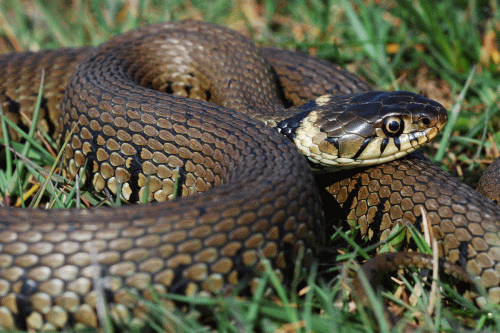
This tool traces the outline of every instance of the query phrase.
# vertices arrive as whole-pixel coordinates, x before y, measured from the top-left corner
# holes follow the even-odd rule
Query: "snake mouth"
[[[412,130],[394,137],[388,136],[371,136],[366,138],[356,135],[350,135],[349,141],[352,146],[347,149],[343,149],[341,140],[325,140],[316,147],[304,145],[304,141],[296,138],[295,143],[301,151],[309,160],[311,169],[316,172],[335,172],[341,170],[374,165],[389,162],[400,158],[414,151],[437,136],[437,135],[444,126],[444,121],[432,124],[434,126],[421,130]],[[357,149],[352,148],[356,144]]]
[[[389,139],[371,138],[365,139],[366,144],[359,149],[355,156],[351,157],[333,156],[328,156],[324,153],[319,156],[312,155],[307,156],[313,171],[318,172],[335,172],[346,169],[368,166],[385,163],[398,159],[414,151],[437,135],[438,131],[436,129],[428,133],[414,134],[402,136],[396,139]],[[372,149],[367,147],[373,146],[377,147]],[[384,152],[380,151],[384,148]]]
[[[392,139],[390,138],[383,138],[379,150],[375,149],[370,153],[367,153],[364,157],[362,152],[355,158],[345,160],[343,168],[348,168],[362,166],[367,166],[389,162],[400,158],[414,151],[436,137],[440,130],[438,127],[433,127],[424,131],[408,133],[409,134],[403,134],[397,138]],[[379,141],[380,138],[374,138],[374,141]]]

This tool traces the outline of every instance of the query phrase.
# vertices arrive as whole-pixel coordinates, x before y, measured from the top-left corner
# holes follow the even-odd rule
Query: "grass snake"
[[[0,98],[5,116],[26,127],[22,113],[31,115],[43,68],[46,72],[40,126],[55,137],[74,131],[63,155],[68,171],[73,174],[85,165],[84,182],[98,190],[119,191],[124,198],[134,203],[144,197],[152,201],[163,201],[179,193],[184,198],[163,202],[102,209],[44,211],[4,207],[0,209],[0,325],[7,328],[59,329],[77,323],[96,328],[94,276],[105,276],[105,288],[111,312],[126,318],[140,316],[141,306],[131,294],[133,289],[150,298],[150,289],[193,295],[228,292],[244,278],[255,284],[255,272],[262,271],[262,260],[267,257],[283,280],[290,276],[296,256],[301,253],[305,265],[313,259],[317,244],[324,244],[325,215],[356,220],[364,232],[381,238],[396,221],[420,222],[420,205],[428,211],[440,245],[440,256],[463,265],[487,290],[494,302],[500,301],[498,207],[418,154],[389,162],[413,150],[437,134],[446,120],[446,111],[437,103],[408,92],[373,92],[363,81],[333,64],[301,53],[268,48],[255,48],[246,38],[225,28],[201,22],[185,21],[148,26],[116,37],[99,47],[12,54],[0,57]],[[175,176],[180,178],[180,192],[173,194]],[[376,166],[364,166],[366,159],[386,163]],[[320,172],[314,177],[309,166]]]

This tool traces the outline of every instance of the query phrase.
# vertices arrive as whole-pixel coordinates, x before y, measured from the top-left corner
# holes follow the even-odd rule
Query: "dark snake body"
[[[129,292],[133,288],[149,298],[148,288],[191,295],[225,291],[255,269],[262,270],[261,258],[268,258],[281,276],[287,277],[297,254],[304,251],[304,262],[310,261],[313,251],[311,246],[323,236],[323,212],[313,178],[306,163],[290,142],[259,122],[215,105],[187,99],[174,99],[173,108],[166,110],[154,106],[163,99],[171,99],[116,79],[111,72],[105,72],[102,77],[74,76],[73,89],[65,98],[66,117],[102,132],[103,138],[79,129],[81,139],[71,139],[67,155],[70,170],[84,165],[83,151],[95,149],[86,145],[85,140],[92,140],[105,147],[92,152],[101,176],[86,180],[108,187],[121,183],[139,184],[146,181],[144,175],[173,172],[156,166],[157,161],[186,168],[184,194],[211,189],[203,194],[165,203],[92,210],[37,211],[8,208],[0,208],[0,325],[9,328],[17,326],[37,329],[58,329],[76,321],[92,327],[98,326],[94,305],[98,295],[92,284],[95,276],[108,276],[105,287],[114,296],[108,300],[112,314],[125,318],[138,315],[140,308]],[[420,205],[429,212],[436,236],[440,239],[442,255],[452,261],[462,263],[486,288],[493,301],[500,302],[498,291],[500,271],[496,270],[500,248],[497,207],[423,158],[411,156],[402,160],[364,170],[317,177],[320,186],[327,189],[345,218],[353,218],[381,237],[394,221],[420,221]],[[20,122],[19,109],[30,110],[40,79],[39,67],[46,67],[47,73],[41,124],[48,129],[59,125],[59,117],[51,112],[62,98],[61,92],[70,79],[69,74],[90,51],[82,49],[8,55],[1,59],[0,74],[3,79],[0,95],[8,116]],[[263,48],[260,52],[271,63],[284,89],[284,96],[278,96],[293,105],[324,94],[353,93],[369,90],[368,86],[352,75],[326,62],[304,55]],[[203,86],[203,79],[187,88],[168,86],[169,77],[156,80],[160,67],[146,51],[135,64],[120,65],[118,57],[112,67],[129,69],[128,74],[148,86],[167,92],[184,91]],[[113,135],[126,142],[134,142],[127,148],[118,148],[131,158],[124,159],[113,154],[117,143],[104,139]],[[257,79],[244,81],[261,94],[257,99],[266,104],[268,91],[262,91],[257,81],[270,80],[265,73]],[[139,30],[114,39],[115,43],[124,42],[127,49],[134,50],[134,45],[126,43],[131,35],[139,35]],[[191,25],[188,29],[212,28],[215,34],[228,33],[226,29],[205,25]],[[170,158],[158,153],[158,135],[171,153]],[[121,169],[125,165],[142,172],[110,172],[111,167]],[[134,158],[138,154],[156,163],[139,165]],[[108,61],[98,53],[92,53],[97,67]],[[219,93],[203,97],[218,102],[226,92],[222,89]],[[127,97],[116,98],[106,92],[122,90]],[[242,109],[236,96],[227,107]],[[75,112],[77,106],[88,111],[87,118]],[[232,55],[236,59],[247,60],[247,55],[243,52]],[[240,35],[232,34],[227,37],[230,45]],[[152,179],[150,186],[154,188],[164,181]],[[190,68],[184,75],[195,81]],[[181,49],[171,56],[187,56]],[[242,63],[249,73],[254,65]],[[231,81],[218,84],[225,86],[240,83]],[[121,126],[127,127],[128,131],[115,130]],[[97,261],[106,271],[92,264]],[[153,28],[149,37],[154,44]],[[142,67],[149,60],[153,66]]]

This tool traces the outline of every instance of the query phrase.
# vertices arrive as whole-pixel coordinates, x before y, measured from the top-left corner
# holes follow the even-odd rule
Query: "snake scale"
[[[315,245],[324,243],[324,215],[315,181],[320,187],[327,214],[356,221],[367,235],[384,238],[394,222],[408,221],[420,223],[420,207],[426,208],[440,245],[440,255],[465,267],[486,289],[493,302],[500,302],[499,208],[416,153],[382,165],[313,175],[306,160],[284,135],[245,114],[284,107],[276,99],[287,106],[302,104],[300,116],[287,113],[278,120],[264,113],[257,117],[300,143],[309,146],[310,159],[317,160],[334,153],[356,159],[377,147],[376,152],[413,149],[428,138],[401,132],[417,109],[414,102],[428,111],[439,110],[436,119],[417,117],[417,126],[433,125],[432,137],[447,117],[440,105],[413,94],[370,92],[370,88],[355,76],[327,62],[303,54],[268,48],[254,48],[244,37],[230,30],[205,23],[185,21],[151,26],[125,33],[94,49],[70,49],[6,55],[0,58],[0,98],[4,114],[23,126],[22,113],[31,114],[43,67],[46,73],[40,125],[54,135],[77,128],[64,152],[70,174],[86,164],[85,182],[100,190],[107,188],[133,202],[145,196],[150,200],[164,200],[173,195],[173,179],[177,174],[181,182],[181,200],[104,209],[43,211],[3,207],[0,211],[0,325],[5,328],[58,329],[78,323],[95,328],[99,325],[95,311],[98,295],[93,282],[96,276],[103,278],[112,318],[124,320],[145,317],[145,311],[133,295],[133,289],[150,299],[150,289],[194,295],[226,292],[246,278],[255,283],[254,271],[263,271],[262,258],[268,258],[282,278],[290,277],[296,255],[301,254],[306,265],[313,258]],[[316,111],[332,102],[337,106],[365,105],[352,108],[369,118],[388,101],[390,110],[411,112],[383,122],[375,120],[351,125],[354,116],[331,116],[326,120]],[[350,138],[349,142],[326,135],[324,130],[296,128],[305,118]],[[354,130],[365,134],[378,125],[377,135],[387,135],[379,139],[355,136]],[[202,99],[194,100],[157,92],[153,90]]]

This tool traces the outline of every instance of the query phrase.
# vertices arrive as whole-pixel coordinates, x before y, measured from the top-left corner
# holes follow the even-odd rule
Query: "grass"
[[[434,160],[447,170],[473,185],[482,171],[497,154],[500,137],[499,119],[500,69],[499,38],[500,34],[500,10],[496,1],[455,1],[451,0],[337,1],[301,0],[279,1],[239,1],[217,0],[165,1],[30,1],[6,0],[0,3],[0,53],[98,44],[123,31],[147,24],[184,18],[201,19],[230,27],[251,37],[257,44],[302,50],[336,62],[366,79],[371,85],[381,90],[411,90],[438,101],[451,111],[450,121],[443,132],[440,142],[433,145]],[[264,274],[260,297],[269,287],[280,297],[268,299],[255,296],[251,299],[227,298],[200,299],[195,301],[218,309],[214,318],[220,331],[229,332],[256,331],[359,332],[384,331],[388,326],[383,317],[373,317],[362,309],[354,313],[344,293],[346,272],[338,270],[341,274],[329,284],[316,282],[314,268],[309,276],[303,277],[308,283],[306,289],[285,290],[273,278],[272,271]],[[4,138],[2,142],[12,148],[4,150],[6,168],[0,172],[0,185],[5,185],[10,194],[19,196],[48,178],[57,182],[60,178],[57,173],[47,171],[38,165],[57,165],[55,156],[45,152],[54,144],[46,137],[44,148],[33,138],[21,145]],[[450,309],[438,301],[433,316],[425,315],[429,295],[424,293],[413,309],[407,309],[405,318],[418,316],[423,331],[449,331],[453,330],[500,331],[500,315],[497,308],[479,310],[451,290],[452,300],[458,305]],[[48,181],[46,187],[51,206],[66,207],[80,204],[74,189],[62,194]],[[197,311],[193,307],[188,314],[175,314],[171,319],[180,323],[185,331],[206,331],[206,327],[195,319]],[[339,250],[347,254],[337,258],[348,263],[356,253],[367,251],[352,243]],[[101,204],[106,199],[82,193],[82,205]],[[164,316],[173,316],[156,303],[151,303],[152,311]],[[351,240],[354,232],[339,232],[334,237]],[[408,308],[398,299],[390,296],[398,309]],[[371,299],[375,309],[381,310],[380,300]],[[26,136],[31,139],[35,135],[34,127]],[[2,127],[12,126],[2,117]],[[29,173],[21,172],[21,168],[27,168]],[[16,174],[27,175],[19,179]],[[395,327],[394,332],[404,328]]]

